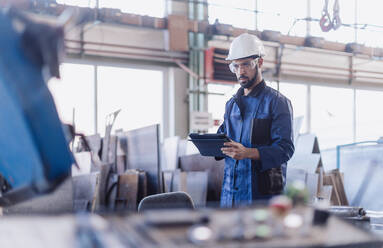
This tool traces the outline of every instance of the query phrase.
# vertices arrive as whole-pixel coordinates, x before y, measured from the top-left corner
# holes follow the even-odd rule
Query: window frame
[[[169,67],[165,66],[149,64],[149,63],[133,61],[123,59],[120,61],[112,60],[105,58],[75,58],[67,57],[62,63],[74,64],[78,64],[89,65],[93,66],[94,74],[94,97],[93,95],[94,103],[94,132],[98,134],[100,129],[98,126],[98,98],[98,82],[97,67],[102,66],[122,68],[130,69],[147,70],[153,70],[162,72],[162,80],[163,84],[162,91],[163,97],[162,110],[163,114],[162,117],[162,121],[160,129],[160,140],[163,140],[164,137],[170,137],[170,130],[171,122],[175,120],[170,120],[170,113],[171,95],[170,91],[169,74]],[[101,136],[104,134],[100,134]]]

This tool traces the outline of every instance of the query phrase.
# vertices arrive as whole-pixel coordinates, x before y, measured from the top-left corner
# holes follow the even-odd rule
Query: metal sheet
[[[118,180],[118,186],[116,204],[116,210],[126,210],[135,211],[137,208],[137,201],[138,187],[139,175],[138,171],[130,170],[125,173],[126,174],[119,175]]]
[[[159,124],[128,131],[125,133],[127,137],[127,167],[130,169],[135,169],[142,170],[146,171],[147,175],[147,184],[148,188],[147,191],[148,195],[159,193],[161,192],[160,170],[159,147]]]
[[[212,203],[216,203],[220,201],[220,197],[223,177],[224,165],[224,160],[216,161],[214,158],[201,156],[200,154],[196,154],[190,155],[180,157],[180,166],[181,170],[186,171],[207,171],[208,175],[207,201]]]
[[[173,137],[167,138],[164,140],[163,147],[163,153],[164,162],[161,167],[162,167],[162,170],[174,170],[178,168],[178,158],[179,160],[178,153],[178,147],[179,139],[178,135]]]
[[[186,172],[186,192],[190,195],[193,200],[195,207],[199,208],[200,207],[205,207],[206,205],[207,196],[208,174],[206,171],[192,171],[190,172]]]
[[[83,211],[90,210],[91,203],[93,199],[95,193],[97,178],[98,173],[91,173],[89,174],[81,175],[72,177],[73,187],[74,212],[75,211]]]

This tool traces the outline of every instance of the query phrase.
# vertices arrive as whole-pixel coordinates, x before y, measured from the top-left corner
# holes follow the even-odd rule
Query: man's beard
[[[257,65],[257,70],[255,76],[250,80],[248,77],[244,76],[239,78],[239,80],[242,79],[249,79],[246,81],[239,81],[240,84],[242,88],[246,88],[247,89],[252,87],[256,81],[258,74],[258,67]]]
[[[256,79],[255,77],[250,80],[244,81],[240,81],[240,84],[242,88],[246,88],[247,89],[254,85]],[[244,78],[248,78],[246,77],[241,77]]]

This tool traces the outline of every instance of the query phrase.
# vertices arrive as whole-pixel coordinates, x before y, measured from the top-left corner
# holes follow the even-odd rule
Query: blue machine
[[[48,67],[51,75],[58,74],[58,43],[60,39],[57,27],[50,28],[48,25],[29,22],[17,15],[5,14],[0,11],[0,143],[0,206],[10,205],[27,199],[39,194],[51,191],[70,174],[70,170],[74,160],[65,137],[62,124],[59,119],[55,105],[42,74],[42,67]],[[20,30],[15,26],[15,22],[23,23],[24,27]]]

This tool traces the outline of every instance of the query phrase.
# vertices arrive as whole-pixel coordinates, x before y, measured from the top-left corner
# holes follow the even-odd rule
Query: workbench
[[[330,216],[326,225],[322,226],[311,227],[311,218],[303,224],[303,228],[287,230],[284,235],[246,240],[237,239],[229,240],[218,239],[219,235],[227,235],[240,227],[252,225],[251,219],[254,209],[249,208],[234,210],[218,210],[208,209],[196,211],[188,210],[166,210],[145,212],[144,214],[116,215],[96,215],[84,214],[53,216],[6,216],[0,217],[0,247],[58,247],[149,247],[259,247],[263,248],[298,247],[383,247],[383,241],[380,237],[336,217]],[[190,230],[197,226],[207,226],[212,230],[214,238],[208,241],[200,243],[190,241]]]

